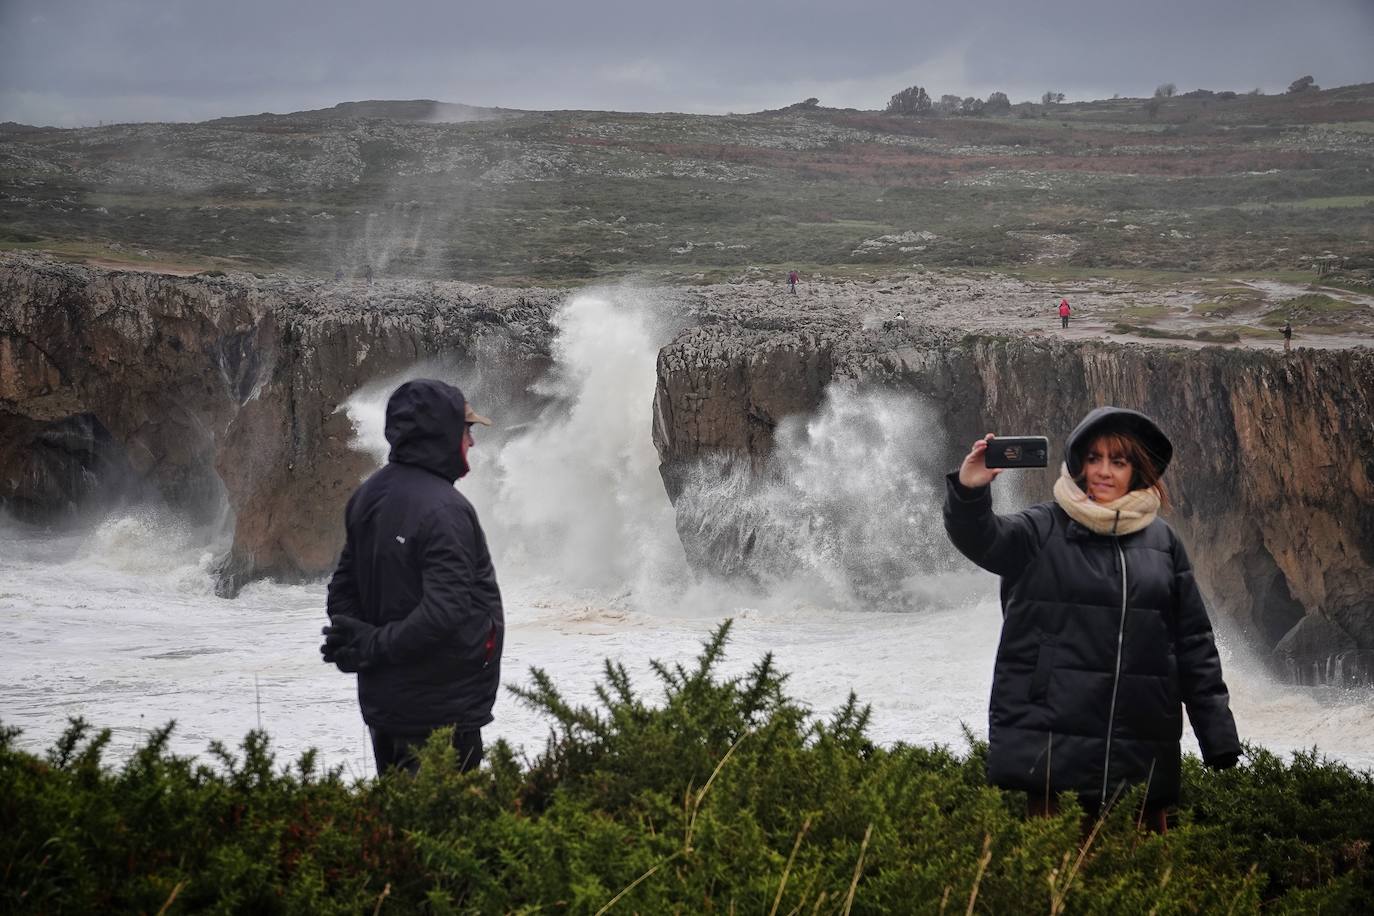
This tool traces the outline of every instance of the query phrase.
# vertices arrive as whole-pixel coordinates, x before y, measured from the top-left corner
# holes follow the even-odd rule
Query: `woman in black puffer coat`
[[[989,485],[1002,471],[987,469],[983,457],[989,437],[975,442],[958,471],[949,474],[944,523],[954,545],[974,563],[1000,576],[1003,625],[995,665],[989,716],[989,779],[995,786],[1028,791],[1033,811],[1052,812],[1059,792],[1076,792],[1088,813],[1099,811],[1128,786],[1146,784],[1146,820],[1163,830],[1165,809],[1179,800],[1182,707],[1186,707],[1206,764],[1221,768],[1235,765],[1241,750],[1211,626],[1184,547],[1174,531],[1155,514],[1168,500],[1160,479],[1172,456],[1172,444],[1151,418],[1131,410],[1103,406],[1089,413],[1070,435],[1054,500],[1005,517],[993,512]]]

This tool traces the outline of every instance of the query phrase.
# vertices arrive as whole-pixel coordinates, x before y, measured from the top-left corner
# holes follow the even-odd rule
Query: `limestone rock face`
[[[252,387],[264,367],[245,356],[271,348],[262,331],[271,309],[258,289],[240,284],[176,279],[148,274],[103,272],[35,260],[21,260],[0,266],[0,500],[21,515],[37,517],[75,510],[92,499],[113,498],[131,486],[149,491],[177,504],[203,513],[218,498],[219,484],[213,469],[217,441],[235,417],[243,392]]]
[[[327,573],[342,543],[342,511],[348,496],[376,461],[351,447],[353,425],[340,406],[356,390],[423,365],[456,378],[475,378],[485,361],[502,391],[523,391],[547,366],[554,293],[486,289],[463,284],[393,283],[364,286],[246,277],[186,278],[100,271],[28,257],[0,262],[0,502],[11,512],[38,519],[73,513],[103,499],[154,499],[207,518],[227,504],[234,514],[234,541],[222,571],[221,588],[230,594],[253,577],[301,578]]]
[[[1367,681],[1369,677],[1370,654],[1362,651],[1355,640],[1335,623],[1320,615],[1307,615],[1286,634],[1275,649],[1275,655],[1284,667],[1284,672],[1293,683],[1309,685],[1359,683]]]
[[[930,306],[912,323],[886,315],[883,289],[864,287],[799,297],[740,286],[665,292],[660,305],[683,330],[659,353],[652,434],[687,555],[697,566],[749,576],[751,564],[795,552],[826,532],[785,532],[745,501],[747,482],[788,476],[775,462],[779,444],[797,439],[787,419],[813,416],[835,385],[923,403],[920,473],[888,483],[893,500],[868,507],[873,519],[916,512],[913,503],[937,502],[939,467],[954,468],[972,440],[986,431],[1047,435],[1057,444],[1089,408],[1111,402],[1155,415],[1174,440],[1177,454],[1166,479],[1175,507],[1167,517],[1182,535],[1215,613],[1302,680],[1370,678],[1374,653],[1374,350],[1200,349],[1026,336],[979,323],[978,289],[961,310]],[[534,414],[536,381],[549,369],[556,293],[413,281],[359,285],[243,275],[183,278],[98,270],[14,255],[0,262],[0,507],[23,517],[51,520],[124,499],[155,499],[205,519],[231,509],[235,537],[220,578],[225,593],[258,576],[292,579],[328,573],[340,546],[345,499],[379,458],[353,448],[355,430],[342,404],[367,385],[382,390],[404,373],[422,371],[460,381],[482,411],[499,417]],[[910,572],[889,552],[873,556],[847,556],[881,602],[883,584]],[[911,533],[924,570],[942,568],[938,519]],[[710,501],[683,497],[705,469],[723,482]],[[1021,474],[1026,492],[1047,499],[1055,470]],[[895,543],[913,526],[903,517],[885,519]],[[953,289],[928,294],[949,303]],[[967,334],[963,320],[985,329]]]
[[[713,325],[687,330],[660,353],[654,432],[665,481],[674,497],[701,460],[725,454],[763,470],[769,461],[773,426],[787,413],[813,411],[831,382],[907,393],[932,407],[945,440],[946,466],[954,469],[972,441],[987,431],[1048,435],[1052,442],[1052,469],[1029,473],[1026,489],[1048,500],[1066,434],[1089,409],[1106,403],[1132,407],[1156,417],[1175,441],[1175,459],[1165,480],[1175,507],[1166,517],[1182,536],[1213,610],[1268,653],[1296,626],[1316,616],[1330,627],[1304,623],[1311,638],[1285,641],[1279,650],[1282,664],[1307,669],[1351,648],[1371,659],[1374,654],[1374,350],[1301,350],[1289,355],[1258,350],[1172,347],[954,334],[920,327],[879,330],[755,331]],[[704,542],[687,554],[707,566],[715,555],[748,553],[755,531],[679,517],[681,535]]]

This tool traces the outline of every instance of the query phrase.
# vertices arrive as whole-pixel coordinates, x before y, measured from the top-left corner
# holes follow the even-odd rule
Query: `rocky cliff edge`
[[[975,334],[903,320],[866,321],[851,306],[821,297],[810,304],[761,305],[744,314],[707,314],[659,354],[654,433],[667,490],[676,498],[701,460],[723,455],[747,462],[758,476],[766,472],[779,424],[790,415],[814,413],[832,384],[908,394],[934,410],[947,468],[955,467],[972,440],[988,431],[1050,436],[1054,468],[1032,474],[1025,489],[1048,499],[1063,438],[1085,412],[1103,403],[1134,407],[1158,418],[1176,441],[1176,457],[1167,479],[1176,508],[1166,517],[1183,537],[1215,612],[1297,683],[1369,682],[1374,650],[1374,350],[1363,347],[1340,349],[1194,348],[1031,336],[1014,329],[986,329]],[[748,553],[757,532],[746,525],[716,525],[708,513],[685,521],[679,508],[679,528],[691,556],[707,564]]]
[[[316,577],[329,569],[341,545],[343,503],[376,460],[349,445],[356,432],[342,404],[361,387],[429,362],[456,379],[472,375],[484,361],[500,369],[502,391],[520,392],[546,368],[555,293],[537,290],[508,291],[455,283],[389,282],[375,286],[241,275],[188,277],[105,271],[21,255],[0,262],[0,504],[19,517],[50,519],[123,499],[157,500],[206,520],[226,506],[233,512],[233,545],[221,572],[221,590],[229,594],[254,577]]]

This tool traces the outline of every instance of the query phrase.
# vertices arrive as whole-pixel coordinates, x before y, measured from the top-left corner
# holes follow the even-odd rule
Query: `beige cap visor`
[[[474,423],[490,427],[493,425],[492,420],[475,412],[470,403],[465,403],[465,422],[470,424]]]

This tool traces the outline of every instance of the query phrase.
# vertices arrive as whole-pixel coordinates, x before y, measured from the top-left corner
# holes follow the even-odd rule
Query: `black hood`
[[[465,397],[458,388],[438,380],[419,379],[404,383],[390,396],[386,411],[385,437],[391,445],[389,457],[390,462],[419,466],[451,482],[456,480],[467,470],[461,451],[461,444],[465,429]]]
[[[1122,432],[1131,434],[1142,443],[1145,450],[1153,460],[1158,474],[1162,475],[1171,461],[1173,450],[1171,441],[1151,418],[1137,411],[1110,406],[1095,408],[1085,416],[1070,434],[1065,444],[1065,462],[1070,476],[1077,478],[1082,472],[1082,452],[1096,437],[1105,433]]]

